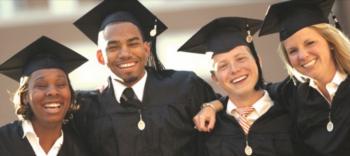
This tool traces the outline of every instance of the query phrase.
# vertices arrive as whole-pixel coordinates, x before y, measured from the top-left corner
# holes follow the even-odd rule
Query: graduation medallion
[[[248,145],[247,144],[244,150],[245,154],[249,156],[252,155],[253,151],[251,147]]]
[[[145,122],[141,119],[138,123],[138,129],[142,131],[143,130],[145,129]]]
[[[144,122],[142,117],[141,110],[139,110],[140,119],[137,126],[138,126],[138,129],[142,131],[145,129],[145,122]]]
[[[329,121],[327,124],[327,130],[328,132],[332,132],[334,127],[333,123],[331,122],[333,121]]]

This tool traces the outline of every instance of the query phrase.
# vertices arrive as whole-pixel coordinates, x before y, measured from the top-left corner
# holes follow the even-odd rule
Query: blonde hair
[[[318,32],[327,42],[328,42],[333,59],[334,59],[337,70],[343,73],[350,74],[350,42],[348,38],[340,31],[338,29],[327,23],[323,23],[319,24],[316,24],[308,27]],[[287,52],[282,42],[281,42],[278,48],[278,52],[284,63],[287,69],[289,75],[295,77],[299,80],[303,82],[303,79],[307,77],[306,76],[295,70],[291,65],[288,58]]]

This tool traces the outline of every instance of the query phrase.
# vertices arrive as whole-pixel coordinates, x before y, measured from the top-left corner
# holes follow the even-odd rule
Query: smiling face
[[[32,111],[34,115],[31,119],[33,124],[50,124],[54,123],[61,124],[70,106],[71,100],[71,93],[67,76],[61,69],[50,68],[48,69],[41,69],[33,72],[30,77],[28,84],[28,92],[25,98],[25,103],[29,104]]]
[[[283,44],[286,50],[287,56],[291,66],[301,73],[318,81],[327,81],[331,80],[336,71],[336,67],[334,62],[328,42],[315,30],[311,28],[307,27],[298,31],[284,41],[283,40]]]
[[[214,68],[213,80],[217,82],[217,84],[223,88],[228,94],[233,95],[239,96],[250,95],[251,93],[258,92],[254,88],[258,80],[259,75],[258,72],[258,68],[256,62],[254,58],[251,54],[247,46],[238,46],[228,52],[216,54],[213,58],[214,62]]]
[[[130,86],[132,85],[142,78],[145,73],[145,66],[148,58],[150,54],[150,48],[148,43],[144,42],[142,36],[138,27],[133,24],[129,22],[122,22],[118,23],[113,23],[107,26],[104,30],[103,34],[104,46],[102,46],[105,52],[99,51],[98,54],[98,58],[99,62],[103,64],[107,64],[110,70],[117,76],[123,80],[126,85]]]

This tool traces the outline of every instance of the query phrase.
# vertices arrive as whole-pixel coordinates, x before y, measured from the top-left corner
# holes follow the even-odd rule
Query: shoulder
[[[151,69],[147,69],[148,73],[152,75],[156,75],[157,77],[164,78],[180,78],[193,77],[197,77],[197,76],[194,72],[190,71],[186,71],[174,70],[169,69],[161,71],[158,72]]]
[[[92,102],[98,100],[99,91],[97,90],[80,90],[75,92],[76,94],[76,99],[79,105],[80,104],[84,104],[84,105]]]
[[[1,127],[0,128],[0,137],[5,137],[2,135],[7,135],[9,134],[18,132],[19,128],[21,128],[21,122],[19,121],[15,121],[11,123],[9,123]]]
[[[21,137],[23,134],[23,130],[21,128],[21,123],[20,121],[16,121],[12,123],[10,123],[5,125],[0,128],[0,144],[4,144],[1,146],[8,146],[17,143],[20,139],[21,141]]]
[[[152,70],[148,70],[149,75],[150,79],[156,79],[163,82],[181,83],[187,83],[196,80],[201,80],[201,78],[197,76],[194,72],[190,71],[186,71],[170,70],[165,70],[158,72]]]
[[[78,137],[78,135],[70,126],[64,125],[63,125],[64,139],[63,147],[61,148],[63,153],[75,155],[88,155],[87,152],[88,150],[86,146],[80,137]]]

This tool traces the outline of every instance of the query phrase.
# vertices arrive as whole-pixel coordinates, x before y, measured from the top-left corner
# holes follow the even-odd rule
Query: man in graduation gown
[[[246,155],[263,156],[293,156],[293,152],[290,132],[291,128],[291,120],[286,110],[281,107],[279,103],[275,102],[269,91],[265,90],[265,86],[259,59],[252,40],[252,35],[259,29],[262,22],[261,20],[239,17],[221,17],[214,20],[205,25],[186,42],[179,50],[181,51],[204,54],[207,52],[213,52],[212,59],[213,62],[211,71],[213,80],[222,88],[225,90],[228,95],[221,98],[220,100],[224,105],[224,111],[217,112],[215,128],[209,133],[205,142],[207,155],[212,156],[241,156]]]
[[[215,98],[215,94],[208,84],[192,72],[164,70],[156,56],[155,49],[155,36],[166,29],[165,25],[137,1],[104,1],[74,23],[76,26],[93,41],[98,44],[97,56],[98,62],[109,67],[110,75],[107,87],[100,91],[81,92],[78,96],[79,101],[82,105],[81,110],[75,117],[75,128],[90,146],[92,153],[96,155],[112,156],[192,156],[201,155],[200,141],[191,118],[199,111],[201,104]],[[152,50],[148,41],[152,41]],[[151,67],[144,67],[147,63]]]

